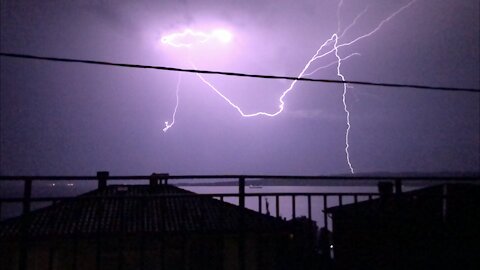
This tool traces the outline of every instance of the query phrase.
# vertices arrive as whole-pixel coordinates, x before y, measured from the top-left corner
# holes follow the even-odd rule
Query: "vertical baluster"
[[[325,193],[323,196],[323,208],[324,214],[323,212],[324,218],[324,226],[328,231],[328,220],[327,211],[326,211],[328,207],[327,202],[327,196]]]
[[[246,239],[245,238],[244,223],[245,201],[245,177],[240,177],[238,187],[239,185],[239,204],[241,213],[239,219],[240,217],[239,224],[239,247],[238,251],[239,259],[239,270],[245,270],[246,268],[246,256],[245,243]]]
[[[32,183],[32,179],[24,179],[24,190],[22,206],[22,210],[21,233],[21,239],[19,259],[19,269],[24,270],[28,269],[27,261],[28,259],[27,243],[28,241],[28,233],[30,225],[30,218],[29,214],[31,209],[31,203]]]
[[[293,220],[296,216],[296,204],[295,199],[296,201],[295,195],[292,195],[291,199],[292,201],[292,218]]]
[[[258,212],[261,213],[262,213],[262,197],[260,194],[258,197]]]
[[[280,206],[279,199],[279,195],[277,195],[275,196],[276,210],[276,217],[279,217],[280,215]]]
[[[308,218],[311,219],[312,219],[312,215],[311,202],[311,195],[309,195],[307,196],[308,204]]]

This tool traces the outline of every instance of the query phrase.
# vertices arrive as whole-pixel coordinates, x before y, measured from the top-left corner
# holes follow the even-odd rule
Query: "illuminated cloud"
[[[209,32],[195,31],[191,29],[186,29],[181,32],[176,32],[165,36],[161,38],[161,42],[169,45],[175,47],[191,47],[200,45],[205,43],[209,41],[214,41],[222,43],[227,43],[231,41],[233,36],[232,33],[227,30],[223,29],[216,29]]]

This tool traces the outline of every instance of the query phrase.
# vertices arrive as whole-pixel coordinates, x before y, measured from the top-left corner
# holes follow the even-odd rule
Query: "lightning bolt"
[[[222,43],[228,43],[232,38],[231,33],[224,29],[216,29],[210,32],[206,32],[194,31],[190,29],[185,29],[183,32],[175,33],[165,36],[161,38],[161,42],[168,45],[179,48],[181,47],[185,47],[189,48],[195,45],[199,45],[207,42],[214,39]]]
[[[336,61],[334,61],[326,65],[322,66],[319,67],[312,71],[308,73],[305,73],[304,76],[309,76],[314,74],[323,69],[325,69],[331,66],[338,64],[338,60]],[[340,59],[342,61],[344,61],[354,56],[361,56],[361,54],[359,53],[353,53],[345,57]]]
[[[202,32],[196,32],[190,29],[187,29],[180,33],[175,33],[162,37],[161,42],[165,44],[167,44],[174,47],[192,47],[194,44],[203,43],[207,42],[210,38],[211,37],[207,34]],[[182,41],[182,39],[186,39],[188,38],[190,39],[186,42]]]
[[[269,112],[261,111],[253,113],[247,113],[242,110],[239,106],[234,103],[220,91],[211,83],[207,80],[201,74],[197,73],[197,75],[203,83],[204,83],[208,86],[228,103],[233,107],[244,117],[250,117],[263,116],[274,117],[281,113],[284,109],[285,103],[284,99],[289,92],[293,90],[294,87],[298,80],[293,80],[289,87],[283,91],[279,99],[279,105],[277,110],[273,112]],[[317,58],[316,58],[320,53],[326,45],[333,41],[337,34],[333,34],[331,38],[326,41],[321,45],[317,51],[306,64],[302,70],[296,78],[300,78],[304,76],[307,70],[311,65]],[[196,69],[196,66],[191,62],[192,66]]]
[[[341,32],[340,31],[341,25],[340,14],[341,8],[343,5],[344,0],[339,0],[338,6],[337,7],[337,11],[336,15],[337,19],[337,33]]]
[[[343,38],[348,31],[355,26],[357,22],[368,10],[368,6],[359,14],[353,20],[340,35],[340,9],[343,4],[343,0],[340,0],[337,9],[337,18],[338,20],[337,31],[319,47],[315,53],[306,63],[296,78],[313,75],[320,70],[336,64],[336,72],[343,82],[347,81],[341,71],[342,61],[359,54],[354,53],[342,58],[339,53],[339,49],[343,47],[347,47],[373,35],[378,31],[388,22],[415,3],[418,0],[413,0],[401,7],[379,23],[373,30],[350,41],[339,44],[339,39]],[[294,88],[298,80],[293,80],[289,87],[284,90],[278,100],[279,104],[278,109],[272,112],[260,111],[252,113],[248,113],[243,110],[219,90],[201,74],[196,73],[199,79],[236,110],[243,117],[255,117],[259,116],[274,117],[283,112],[285,107],[285,98]],[[173,34],[162,38],[162,42],[177,47],[191,47],[194,43],[186,43],[175,41],[190,36],[195,38],[197,43],[206,43],[210,38],[210,36],[201,32],[196,32],[188,29],[181,33]],[[347,128],[345,134],[345,151],[347,163],[351,173],[355,173],[351,162],[349,150],[350,145],[349,142],[351,125],[350,120],[350,112],[347,105],[347,89],[350,87],[345,83],[343,83],[342,101],[344,110],[346,114],[346,120]],[[336,61],[324,66],[319,67],[307,74],[307,71],[315,61],[321,59],[330,54],[334,54]],[[172,117],[172,123],[165,122],[166,127],[162,130],[165,132],[175,123],[175,115],[178,108],[178,94],[180,82],[180,77],[177,86],[177,102],[174,113]],[[226,35],[224,32],[215,34],[219,40],[228,40],[232,37]],[[333,43],[333,47],[331,49],[324,51],[326,47]],[[194,63],[190,61],[193,68],[197,69]]]
[[[417,1],[418,0],[412,0],[412,1],[403,6],[385,19],[380,22],[374,29],[367,33],[356,38],[349,42],[344,43],[334,47],[334,48],[320,55],[316,56],[315,60],[318,59],[322,58],[332,53],[337,49],[343,47],[349,46],[354,44],[361,40],[371,36],[377,32],[381,29],[383,25],[392,19],[397,15],[409,7]]]
[[[369,7],[367,6],[362,12],[355,17],[351,24],[346,27],[343,31],[341,35],[340,33],[339,39],[343,37],[352,27],[356,25],[357,21],[367,12]],[[340,29],[338,29],[337,33],[341,32],[340,31]],[[338,9],[340,9],[341,6],[339,5]]]
[[[418,0],[413,0],[408,3],[400,8],[378,24],[377,27],[372,30],[368,33],[358,37],[350,42],[339,45],[338,48],[346,46],[349,46],[367,37],[369,37],[379,31],[383,25],[392,19],[397,15],[405,10],[415,3]]]
[[[351,125],[350,122],[350,112],[348,109],[346,101],[347,88],[347,84],[343,82],[343,86],[342,101],[344,106],[344,110],[346,114],[346,118],[347,128],[345,134],[345,151],[347,163],[352,174],[354,174],[354,170],[350,160],[349,145],[349,137]],[[335,35],[335,44],[334,42],[335,55],[337,59],[337,74],[341,79],[341,80],[345,82],[345,78],[341,71],[342,58],[339,56],[338,51],[337,42],[338,44],[338,36]]]
[[[165,128],[163,128],[163,132],[167,132],[175,123],[175,119],[179,104],[179,93],[182,76],[182,73],[179,73],[179,74],[176,87],[176,103],[172,117],[172,121],[170,124],[169,121],[167,121],[165,123]]]

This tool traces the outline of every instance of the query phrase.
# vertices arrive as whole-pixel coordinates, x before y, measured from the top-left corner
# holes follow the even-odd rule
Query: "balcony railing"
[[[248,208],[261,213],[284,219],[293,219],[302,216],[314,221],[320,227],[324,228],[328,231],[332,231],[332,223],[326,208],[348,204],[354,204],[379,198],[381,194],[377,190],[378,183],[390,183],[390,193],[399,195],[406,191],[412,190],[431,185],[447,183],[470,183],[479,181],[478,176],[466,177],[414,177],[380,176],[292,176],[270,175],[180,175],[156,174],[145,176],[110,176],[108,172],[98,172],[96,176],[0,176],[0,220],[5,220],[17,216],[27,216],[33,210],[47,206],[57,202],[78,199],[76,196],[91,190],[104,188],[111,184],[132,185],[140,184],[147,185],[157,184],[186,185],[181,187],[195,192],[195,194],[174,194],[160,195],[165,198],[184,197],[207,197],[234,204],[242,208]],[[245,240],[239,240],[238,269],[246,269]],[[300,188],[284,187],[280,193],[275,181],[285,184],[285,180],[301,181],[305,185]],[[20,245],[18,269],[28,269],[25,246]],[[208,188],[198,188],[200,184],[206,181],[225,181],[229,184],[228,188],[220,189],[211,183],[207,183]],[[269,180],[269,186],[249,186],[250,180]],[[145,196],[109,196],[110,199],[145,199]],[[50,260],[48,269],[52,269],[52,264]],[[63,186],[64,190],[59,190],[57,186]],[[24,235],[23,239],[28,239],[28,235]],[[89,201],[96,197],[88,197]]]

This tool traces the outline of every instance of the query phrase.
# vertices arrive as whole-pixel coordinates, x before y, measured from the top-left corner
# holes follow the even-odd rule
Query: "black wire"
[[[170,71],[184,72],[191,73],[210,74],[241,77],[247,77],[265,79],[279,79],[295,81],[296,80],[300,81],[317,82],[343,84],[343,83],[358,85],[376,86],[402,88],[409,88],[429,90],[450,91],[468,92],[475,93],[480,93],[480,89],[469,88],[434,86],[409,84],[383,83],[370,82],[364,81],[338,80],[301,78],[286,76],[264,75],[230,72],[192,69],[187,69],[171,67],[161,66],[140,65],[136,64],[115,63],[111,62],[91,60],[86,60],[67,58],[47,57],[23,54],[9,53],[4,53],[0,52],[0,56],[17,58],[30,59],[61,62],[90,64],[134,68],[152,69]]]

